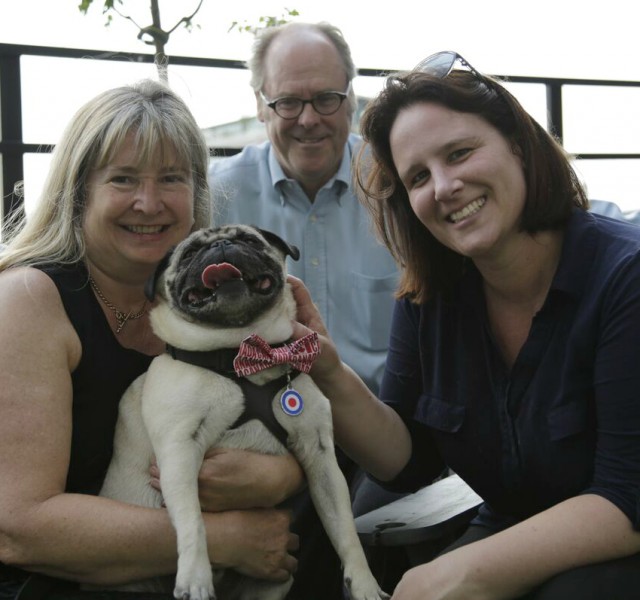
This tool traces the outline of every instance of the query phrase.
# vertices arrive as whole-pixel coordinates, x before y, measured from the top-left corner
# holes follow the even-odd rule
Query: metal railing
[[[32,56],[87,59],[132,63],[154,63],[154,56],[150,54],[119,52],[108,52],[93,50],[6,44],[0,43],[0,111],[2,136],[0,140],[0,154],[2,170],[3,217],[20,208],[22,200],[13,193],[15,184],[24,179],[24,155],[28,153],[48,152],[51,147],[47,144],[27,143],[23,141],[22,119],[23,107],[21,92],[21,57]],[[592,86],[618,88],[629,87],[640,89],[640,81],[601,80],[497,75],[501,79],[511,83],[540,84],[546,88],[547,126],[562,142],[563,136],[563,87],[568,85],[575,86]],[[170,56],[170,63],[174,65],[229,69],[245,69],[244,61],[180,56]],[[573,152],[582,160],[605,159],[640,159],[640,153],[585,153]],[[380,77],[389,73],[390,69],[361,68],[358,72],[360,77]],[[241,148],[211,148],[217,157],[237,153]]]

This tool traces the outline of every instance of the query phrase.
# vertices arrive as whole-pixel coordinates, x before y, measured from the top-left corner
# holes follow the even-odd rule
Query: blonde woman
[[[125,389],[165,347],[151,330],[143,286],[164,254],[193,230],[209,224],[208,151],[193,116],[179,96],[157,82],[145,81],[102,93],[79,109],[56,147],[42,197],[32,216],[16,230],[0,257],[0,540],[0,598],[13,598],[24,582],[42,581],[41,575],[74,582],[108,585],[175,572],[177,558],[174,533],[166,511],[136,507],[96,496],[109,461],[119,399]],[[289,531],[289,515],[278,510],[213,510],[273,506],[289,488],[297,490],[301,482],[298,468],[285,460],[226,455],[208,458],[202,492],[210,555],[219,563],[263,578],[286,579],[297,563],[291,553],[298,541]]]

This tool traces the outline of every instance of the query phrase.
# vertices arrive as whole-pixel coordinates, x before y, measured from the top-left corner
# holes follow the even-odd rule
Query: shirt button
[[[314,214],[312,214],[309,219],[312,223],[315,223],[317,220],[317,216]]]
[[[320,262],[318,258],[312,258],[310,262],[315,267],[319,266]]]

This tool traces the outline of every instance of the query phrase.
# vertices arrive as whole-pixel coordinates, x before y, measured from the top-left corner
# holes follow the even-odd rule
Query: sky
[[[253,36],[229,29],[234,21],[255,26],[260,16],[283,16],[287,7],[300,11],[297,20],[316,22],[324,19],[340,27],[350,45],[356,66],[363,68],[407,69],[432,52],[447,49],[456,50],[484,73],[640,81],[640,39],[635,15],[636,0],[537,0],[527,3],[516,0],[459,0],[455,1],[399,0],[384,3],[349,0],[204,0],[191,31],[181,28],[172,33],[166,51],[171,55],[247,60]],[[8,43],[150,53],[153,49],[137,39],[137,29],[131,22],[114,15],[111,25],[105,28],[101,0],[96,0],[86,16],[78,11],[79,0],[0,0],[0,42]],[[151,65],[120,66],[120,62],[101,66],[55,63],[41,59],[23,62],[24,140],[37,143],[54,143],[76,108],[100,90],[153,74]],[[567,94],[571,110],[565,117],[565,129],[571,132],[571,152],[640,152],[640,90],[623,90],[616,98],[616,110],[611,112],[609,96],[601,98],[596,91],[574,98]],[[171,82],[191,107],[200,125],[206,127],[256,113],[246,73],[239,71],[231,82],[200,75],[177,75]],[[609,196],[626,210],[640,207],[639,163],[628,165],[617,160],[613,165],[590,165],[583,174],[593,197]],[[163,26],[166,30],[197,7],[198,0],[159,0]],[[125,0],[120,9],[143,27],[151,22],[148,0]],[[536,119],[545,120],[542,89],[517,95]],[[378,82],[357,81],[356,93],[368,95],[376,93]]]

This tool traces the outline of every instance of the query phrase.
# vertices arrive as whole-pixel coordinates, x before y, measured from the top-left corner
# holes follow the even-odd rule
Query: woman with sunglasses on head
[[[407,571],[397,587],[392,600],[492,599],[521,598],[544,600],[636,598],[640,589],[640,354],[640,228],[589,213],[587,198],[562,148],[497,81],[480,75],[455,53],[442,53],[424,61],[413,72],[389,77],[380,95],[369,104],[361,124],[366,146],[357,174],[363,198],[375,221],[379,235],[402,267],[380,403],[339,359],[331,341],[324,337],[324,352],[311,373],[332,402],[337,443],[389,489],[412,491],[429,483],[447,467],[461,476],[486,502],[461,538],[433,561]],[[304,287],[294,280],[299,309],[299,333],[324,328]]]

